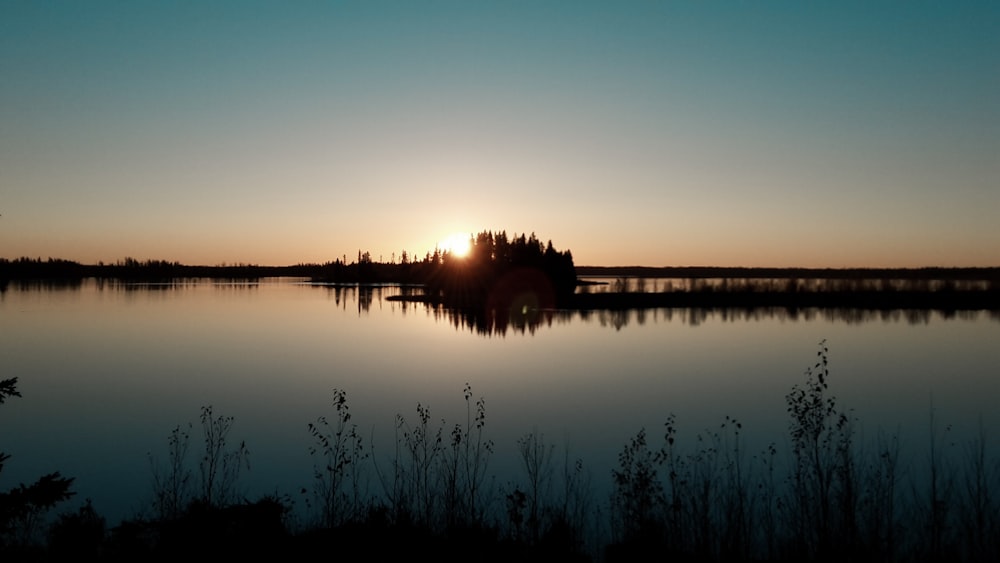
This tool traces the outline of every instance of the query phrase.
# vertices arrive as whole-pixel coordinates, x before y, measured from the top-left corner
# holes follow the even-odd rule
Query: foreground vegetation
[[[345,390],[333,390],[330,413],[307,424],[314,464],[313,490],[302,490],[302,508],[290,497],[266,496],[250,502],[239,487],[240,474],[249,468],[249,449],[230,437],[236,421],[203,407],[200,419],[200,442],[191,440],[195,426],[177,426],[168,434],[166,459],[150,458],[152,499],[148,515],[110,527],[89,503],[48,521],[43,517],[71,495],[71,481],[54,474],[0,495],[0,553],[4,561],[77,559],[130,560],[173,560],[194,555],[236,557],[303,557],[319,554],[363,554],[376,558],[427,556],[440,560],[520,561],[524,560],[855,561],[997,561],[1000,554],[1000,462],[987,454],[985,434],[967,444],[959,458],[943,454],[942,434],[932,424],[923,467],[905,469],[897,436],[886,434],[862,444],[850,411],[832,395],[828,349],[821,342],[816,361],[785,397],[790,431],[761,452],[747,452],[744,425],[728,416],[713,430],[686,438],[679,421],[668,413],[659,433],[640,429],[622,447],[608,488],[593,482],[583,463],[533,431],[517,440],[521,472],[514,482],[497,485],[489,469],[495,446],[488,435],[486,402],[464,387],[466,418],[456,423],[436,422],[427,406],[418,404],[413,418],[397,415],[394,451],[375,453],[354,422]],[[17,397],[16,380],[4,380],[0,398]],[[27,494],[42,487],[58,494]]]

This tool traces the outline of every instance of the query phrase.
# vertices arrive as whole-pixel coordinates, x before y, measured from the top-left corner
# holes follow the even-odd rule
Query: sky
[[[420,258],[453,233],[532,233],[573,254],[576,265],[844,267],[1000,266],[1000,2],[602,1],[297,1],[0,1],[0,258],[51,257],[94,263],[131,257],[196,264],[247,263],[271,265],[324,262],[368,251],[375,260],[398,260],[402,251]]]

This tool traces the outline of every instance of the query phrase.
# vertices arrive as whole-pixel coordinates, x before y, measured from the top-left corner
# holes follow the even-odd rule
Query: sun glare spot
[[[454,233],[442,240],[439,244],[440,249],[449,253],[455,257],[462,258],[466,256],[471,249],[471,239],[469,234]]]

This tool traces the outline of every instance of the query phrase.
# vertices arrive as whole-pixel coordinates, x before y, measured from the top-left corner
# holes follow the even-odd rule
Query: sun
[[[453,233],[442,240],[439,244],[440,249],[447,252],[452,256],[458,258],[463,258],[468,255],[471,249],[471,235],[460,233]]]

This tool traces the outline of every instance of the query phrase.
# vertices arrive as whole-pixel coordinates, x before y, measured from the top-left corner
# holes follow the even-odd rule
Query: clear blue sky
[[[277,265],[324,261],[366,250],[386,261],[403,250],[421,256],[450,234],[495,230],[530,232],[573,252],[577,265],[862,266],[1000,266],[1000,2],[713,2],[709,1],[299,2],[64,2],[1,0],[0,11],[0,257],[60,257],[90,263],[132,256],[204,264],[243,262]]]

